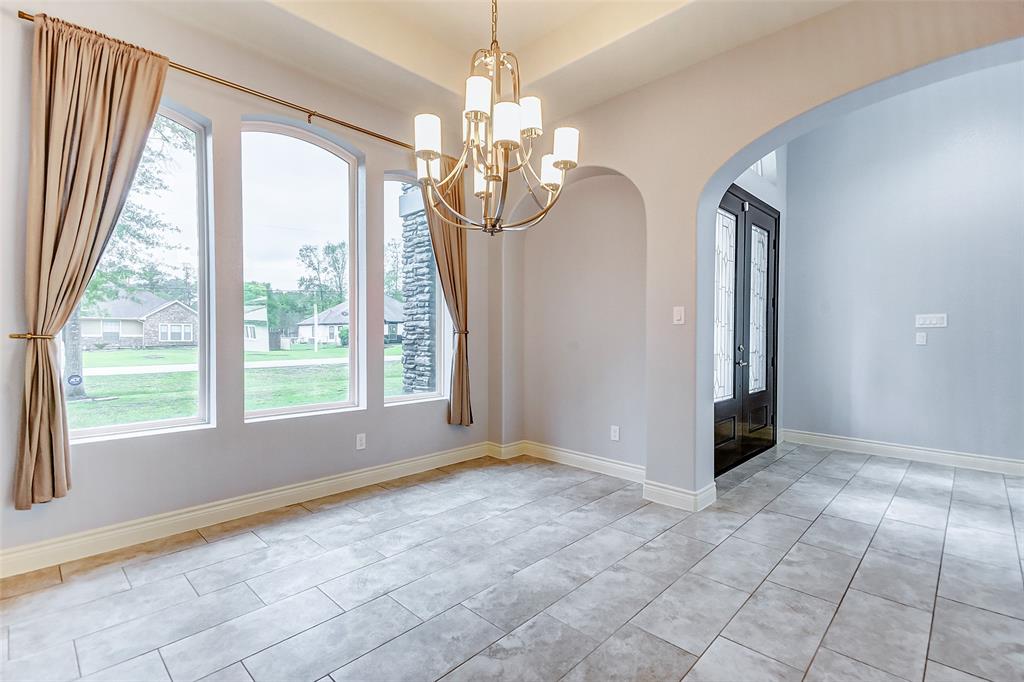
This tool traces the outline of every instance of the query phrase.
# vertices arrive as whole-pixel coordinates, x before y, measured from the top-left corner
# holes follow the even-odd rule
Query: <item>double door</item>
[[[775,444],[777,291],[778,265],[777,245],[779,212],[740,188],[732,186],[719,206],[716,224],[715,301],[714,322],[715,476],[719,475]]]

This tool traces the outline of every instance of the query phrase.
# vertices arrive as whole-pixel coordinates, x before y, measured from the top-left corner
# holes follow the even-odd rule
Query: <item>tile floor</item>
[[[719,501],[696,515],[643,501],[639,484],[526,457],[511,460],[479,459],[3,580],[0,607],[0,677],[4,680],[392,680],[685,680],[689,682],[763,680],[1019,681],[1024,678],[1024,478],[784,444],[719,478]]]

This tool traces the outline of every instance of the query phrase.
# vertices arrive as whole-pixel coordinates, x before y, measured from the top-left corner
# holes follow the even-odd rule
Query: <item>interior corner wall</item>
[[[853,113],[797,139],[789,144],[786,261],[784,377],[786,429],[1021,460],[1020,426],[1024,421],[1024,184],[1024,62],[1015,62],[960,76],[905,93]],[[914,329],[917,313],[948,313],[948,328]],[[927,332],[927,345],[916,345],[915,333]]]
[[[646,451],[644,314],[645,258],[645,223],[643,202],[636,187],[622,175],[597,175],[567,185],[560,200],[543,224],[525,233],[523,243],[523,316],[522,333],[524,433],[528,439],[548,445],[633,464],[644,464]],[[619,426],[619,441],[610,440],[610,426]]]

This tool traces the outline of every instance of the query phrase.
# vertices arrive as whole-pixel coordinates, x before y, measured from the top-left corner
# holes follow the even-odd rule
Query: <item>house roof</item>
[[[343,302],[319,313],[318,325],[329,325],[348,324],[349,318],[348,302]],[[384,296],[384,323],[403,323],[405,319],[403,303],[389,296]],[[298,322],[298,326],[309,326],[313,324],[313,317],[311,316]]]
[[[137,291],[124,297],[100,302],[93,306],[94,313],[82,316],[89,318],[135,319],[142,319],[156,311],[174,302],[144,291]]]

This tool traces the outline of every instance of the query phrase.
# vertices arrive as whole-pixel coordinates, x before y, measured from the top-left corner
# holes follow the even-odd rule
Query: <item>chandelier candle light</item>
[[[534,96],[521,97],[518,61],[514,54],[501,49],[497,40],[497,0],[491,0],[491,46],[474,52],[466,85],[465,106],[462,123],[463,149],[456,165],[446,177],[441,178],[441,120],[436,114],[420,114],[415,117],[415,150],[417,172],[428,206],[440,219],[453,226],[479,230],[491,235],[507,230],[524,230],[542,221],[559,197],[567,172],[578,165],[579,130],[569,127],[555,128],[553,136],[553,152],[541,156],[539,176],[531,164],[535,141],[543,135],[541,100]],[[470,169],[473,173],[473,194],[481,201],[481,219],[475,220],[454,210],[444,198],[444,192],[455,183],[463,182],[463,173]],[[505,223],[506,202],[510,177],[517,173],[521,175],[526,188],[539,210],[529,217]],[[449,216],[455,216],[460,222],[453,221]]]

